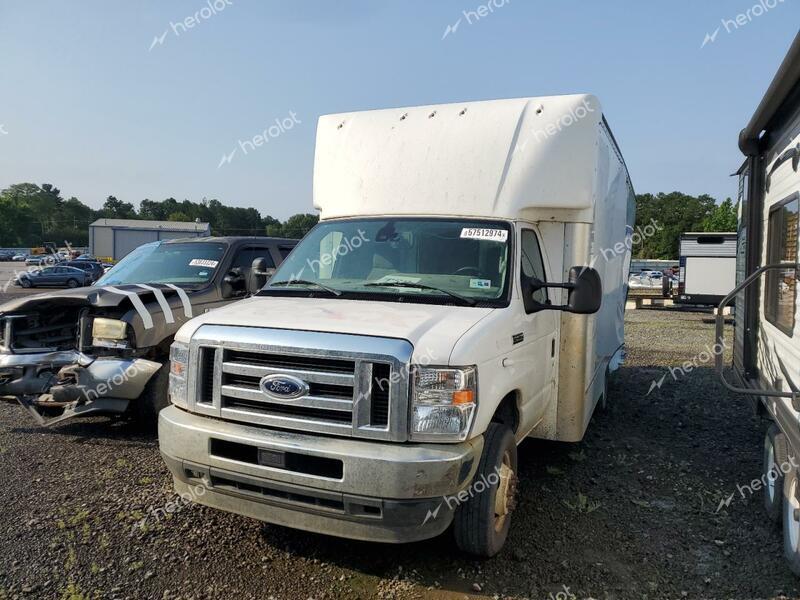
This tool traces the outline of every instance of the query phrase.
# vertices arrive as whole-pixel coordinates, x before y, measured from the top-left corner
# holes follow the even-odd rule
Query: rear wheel
[[[769,517],[773,522],[780,523],[782,516],[783,492],[785,476],[781,468],[786,468],[788,458],[786,438],[774,422],[766,432],[764,443],[763,462],[763,475],[765,484],[764,493],[764,502],[766,511]]]
[[[78,286],[79,285],[77,280],[73,279],[69,279],[67,282],[68,287],[71,288],[77,288]]]
[[[456,544],[462,551],[481,557],[492,557],[501,550],[506,540],[510,526],[512,513],[516,504],[517,466],[517,447],[512,430],[506,425],[499,423],[491,423],[484,436],[484,448],[479,465],[469,492],[470,498],[456,509],[454,528]]]
[[[150,379],[146,385],[143,392],[138,399],[133,401],[133,414],[138,422],[149,427],[156,427],[158,413],[169,405],[168,392],[170,362],[166,361]]]
[[[797,470],[793,467],[786,475],[784,479],[783,500],[783,537],[784,555],[791,569],[795,575],[800,575],[800,500],[797,495],[799,491]]]

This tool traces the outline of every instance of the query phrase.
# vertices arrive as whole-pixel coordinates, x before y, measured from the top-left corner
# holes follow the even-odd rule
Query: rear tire
[[[800,576],[800,500],[798,496],[800,485],[796,468],[792,468],[785,476],[784,480],[783,501],[783,537],[784,555],[793,573]]]
[[[138,399],[132,401],[134,418],[141,424],[150,427],[156,427],[158,413],[169,405],[168,389],[170,364],[167,360],[150,379],[146,385],[143,392]]]
[[[506,425],[499,423],[491,423],[484,436],[484,449],[470,489],[470,498],[456,509],[454,524],[455,541],[460,550],[479,557],[492,557],[500,551],[506,541],[516,500],[517,466],[517,447],[512,430]],[[484,486],[483,490],[478,489],[479,484]]]
[[[765,433],[763,457],[763,473],[765,485],[764,490],[764,505],[770,520],[776,523],[780,523],[782,518],[783,493],[785,476],[782,467],[786,468],[788,457],[786,437],[773,422]]]
[[[78,287],[79,283],[77,280],[73,279],[69,279],[67,282],[67,286],[70,288],[74,288],[73,289]]]

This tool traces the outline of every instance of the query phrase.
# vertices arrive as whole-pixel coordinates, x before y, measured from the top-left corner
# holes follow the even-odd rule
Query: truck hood
[[[185,293],[169,286],[157,284],[149,285],[128,284],[115,286],[93,286],[48,292],[14,299],[0,305],[0,317],[9,314],[32,314],[47,315],[50,320],[60,316],[77,324],[77,311],[85,307],[96,308],[100,312],[128,322],[135,331],[138,348],[155,345],[174,332],[193,316],[192,303],[192,292]]]
[[[188,322],[176,335],[176,340],[188,343],[196,330],[206,324],[300,330],[406,339],[414,345],[414,361],[425,357],[432,364],[449,364],[450,355],[459,338],[494,310],[490,308],[444,306],[436,305],[319,298],[295,298],[257,297],[233,303],[225,307],[211,311]]]

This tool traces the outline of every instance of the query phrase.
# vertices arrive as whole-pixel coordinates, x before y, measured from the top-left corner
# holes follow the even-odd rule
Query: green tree
[[[727,199],[715,207],[711,214],[704,223],[702,230],[712,232],[735,232],[738,228],[738,201],[735,206],[731,198]]]
[[[282,237],[291,238],[301,238],[317,224],[320,216],[311,214],[295,214],[288,219],[283,225],[282,230]]]
[[[100,212],[102,217],[106,218],[127,219],[134,219],[138,218],[133,204],[119,200],[113,196],[108,196]]]
[[[640,233],[648,224],[657,226],[654,235],[648,236],[640,234],[641,241],[633,247],[633,256],[637,258],[658,259],[677,259],[680,234],[691,231],[703,231],[706,223],[715,210],[716,204],[713,198],[707,195],[695,197],[675,191],[670,193],[636,195],[636,225]]]

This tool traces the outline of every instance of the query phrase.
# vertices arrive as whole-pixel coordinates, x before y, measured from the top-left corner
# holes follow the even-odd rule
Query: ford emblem
[[[290,375],[274,374],[263,377],[259,383],[259,387],[264,394],[275,399],[282,400],[291,400],[299,398],[309,393],[309,386],[305,381]]]

